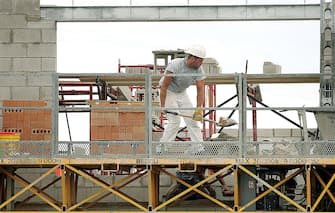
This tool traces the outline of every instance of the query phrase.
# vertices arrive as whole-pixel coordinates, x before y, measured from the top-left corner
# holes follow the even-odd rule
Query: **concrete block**
[[[13,42],[19,43],[20,42],[34,43],[35,42],[41,42],[41,31],[38,29],[14,29],[13,32]]]
[[[49,43],[47,42],[51,43],[55,43],[56,41],[56,29],[43,29],[42,32],[42,42]]]
[[[28,44],[28,57],[56,57],[56,44]]]
[[[253,136],[253,129],[247,129],[247,136],[252,138]]]
[[[102,17],[102,10],[99,8],[74,8],[73,11],[73,18],[76,19],[82,19],[82,18],[86,19],[86,18],[94,20],[101,19]]]
[[[173,180],[169,177],[165,175],[160,175],[160,186],[165,186],[167,187],[172,185],[173,184]],[[172,172],[172,174],[175,174],[175,172]]]
[[[92,187],[87,185],[86,186],[86,182],[87,182],[89,181],[83,178],[78,178],[78,188],[81,187]]]
[[[206,18],[213,19],[217,18],[217,11],[212,9],[213,8],[207,7],[209,8],[204,7],[204,8],[198,9],[200,10],[194,9],[195,10],[190,10],[189,15],[191,17],[196,20],[197,19]]]
[[[57,10],[51,10],[45,9],[41,11],[41,18],[45,18],[49,20],[73,20],[73,15],[72,13],[73,11],[70,7],[69,9]]]
[[[24,176],[28,174],[33,174],[42,172],[40,171],[42,170],[27,168],[20,168],[20,169],[16,171],[18,175]]]
[[[0,58],[0,71],[6,71],[4,72],[11,71],[12,65],[11,58]]]
[[[0,43],[9,43],[11,41],[10,37],[10,33],[11,33],[9,29],[7,30],[0,30]]]
[[[40,87],[40,95],[39,100],[52,101],[53,99],[53,87]]]
[[[127,185],[129,187],[140,187],[147,186],[147,179],[146,177],[142,177],[134,181]]]
[[[258,130],[257,133],[258,137],[273,137],[274,134],[273,129],[260,129],[262,130]]]
[[[21,169],[17,170],[17,174],[23,177],[24,177],[24,179],[30,182],[34,181],[35,180],[40,177],[43,173],[44,170],[40,170],[33,168],[35,169],[29,169],[31,170],[24,168],[19,168]],[[21,186],[19,185],[18,185],[19,187]]]
[[[303,135],[303,130],[301,129],[292,129],[292,137],[302,137]]]
[[[263,73],[266,74],[280,74],[281,72],[281,66],[273,63],[271,62],[264,62],[263,67]]]
[[[39,98],[39,87],[13,87],[12,90],[12,97],[13,99],[22,100],[38,100]]]
[[[234,137],[238,137],[238,129],[223,129],[223,132],[229,135]]]
[[[26,55],[27,48],[26,44],[0,44],[0,57],[25,57]],[[1,16],[0,18],[1,20]]]
[[[0,15],[0,28],[22,28],[26,27],[27,24],[26,17],[25,15]]]
[[[141,202],[147,201],[148,199],[148,192],[146,188],[144,187],[132,187],[130,188],[124,188],[122,191],[131,197],[132,197]],[[123,202],[123,200],[119,197],[116,196],[115,198],[117,202]]]
[[[12,11],[12,1],[6,0],[0,0],[0,14],[10,14]]]
[[[61,190],[57,188],[50,187],[46,189],[45,188],[44,192],[59,200],[63,200],[61,199],[63,198],[59,197],[59,194],[61,194]],[[49,183],[45,183],[41,186],[43,187],[47,185]],[[38,202],[41,203],[41,200]],[[60,182],[59,180],[58,182]]]
[[[52,173],[48,176],[47,176],[41,181],[41,185],[44,186],[54,181],[56,181],[54,180],[58,178],[57,177],[55,173],[56,172]],[[48,190],[53,191],[55,190],[50,188],[50,189]],[[59,184],[62,182],[60,181],[56,182]],[[44,174],[45,173],[41,173],[40,176]]]
[[[11,98],[10,91],[10,87],[0,87],[0,100],[7,100]]]
[[[170,19],[183,18],[187,18],[187,13],[188,15],[187,8],[182,8],[184,7],[178,8],[162,7],[159,12],[161,19]]]
[[[28,20],[38,20],[40,17],[40,0],[23,0],[25,1],[19,0],[14,0],[15,2],[13,9],[13,13],[16,14],[26,14]]]
[[[23,75],[6,75],[8,76],[2,75],[0,72],[0,85],[3,86],[22,86],[22,87],[26,86],[26,77]]]
[[[82,200],[88,197],[88,196],[93,194],[97,192],[100,189],[94,188],[78,188],[77,195],[77,200]],[[112,199],[113,195],[110,196],[107,197],[109,198],[105,198],[104,201],[107,199],[108,199],[109,202],[111,197]]]
[[[52,20],[42,20],[38,21],[31,21],[27,22],[27,28],[34,29],[56,29],[56,22]]]
[[[291,137],[291,129],[274,129],[274,137]]]
[[[159,15],[160,13],[156,10],[159,10],[156,8],[138,8],[138,9],[131,11],[131,13],[133,17],[137,17],[139,19],[147,19],[156,20],[160,18]]]
[[[56,58],[42,58],[42,66],[41,70],[44,71],[51,71],[56,72]]]
[[[13,71],[41,71],[41,59],[39,58],[13,58]]]
[[[131,9],[126,7],[117,9],[111,8],[105,7],[107,8],[103,8],[102,13],[103,20],[104,19],[114,18],[116,19],[129,16],[130,18],[131,14]]]
[[[52,86],[53,84],[51,72],[50,75],[46,75],[44,71],[43,75],[42,75],[39,73],[32,73],[27,76],[27,85],[30,86]]]

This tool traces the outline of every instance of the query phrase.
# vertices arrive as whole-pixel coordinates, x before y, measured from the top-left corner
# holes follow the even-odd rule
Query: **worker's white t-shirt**
[[[198,75],[193,75],[173,76],[173,77],[172,81],[167,90],[177,93],[183,92],[185,90],[197,80],[202,80],[206,78],[202,66],[196,69],[195,68],[191,68],[186,65],[186,59],[184,58],[176,58],[169,63],[166,69],[166,70],[171,72],[174,74],[196,74]],[[164,77],[164,75],[160,80],[159,85],[161,85],[163,81]]]

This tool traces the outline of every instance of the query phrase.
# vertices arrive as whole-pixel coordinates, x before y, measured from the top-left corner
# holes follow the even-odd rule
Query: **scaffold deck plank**
[[[335,159],[331,157],[323,158],[286,158],[284,157],[280,158],[276,157],[276,158],[269,157],[265,158],[259,157],[257,158],[213,158],[191,159],[187,158],[183,159],[165,158],[0,158],[0,166],[2,165],[25,168],[26,167],[49,167],[55,165],[75,165],[81,167],[87,167],[87,168],[99,166],[103,164],[112,164],[128,166],[139,165],[137,166],[158,165],[169,166],[174,167],[183,164],[192,164],[206,166],[219,166],[231,164],[234,165],[248,165],[255,166],[259,165],[274,166],[303,165],[322,165],[335,166]]]

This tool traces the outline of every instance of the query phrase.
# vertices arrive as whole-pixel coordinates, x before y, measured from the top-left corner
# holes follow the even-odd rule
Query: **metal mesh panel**
[[[211,156],[220,157],[235,157],[239,156],[240,152],[240,147],[237,141],[236,142],[232,141],[226,142],[228,141],[205,142],[201,143],[189,142],[182,141],[182,142],[163,143],[157,142],[153,142],[153,155],[159,157],[159,156],[166,157],[190,158],[198,158]],[[199,144],[204,148],[199,151],[192,149],[194,147],[199,148]]]
[[[0,157],[8,158],[21,157],[51,157],[52,155],[52,147],[51,143],[47,142],[31,141],[32,142],[24,141],[20,141],[16,142],[1,142],[0,145],[1,149],[0,150]]]
[[[33,157],[50,157],[52,154],[52,141],[54,134],[52,118],[52,110],[47,107],[47,101],[19,100],[3,100],[2,103],[3,106],[1,111],[2,115],[2,122],[0,132],[0,137],[1,147],[0,156],[5,157],[22,157],[26,156]]]
[[[305,152],[304,148],[305,143],[302,141],[298,142],[278,141],[250,141],[246,143],[244,152],[246,156],[259,157],[271,157],[275,156],[282,157],[290,157],[305,156]]]
[[[315,156],[324,156],[329,157],[329,155],[334,155],[335,153],[335,141],[316,141],[311,144],[310,155]]]
[[[134,157],[134,156],[138,157],[146,153],[145,146],[144,142],[138,141],[93,141],[89,142],[60,142],[58,145],[58,155],[62,156],[73,157],[106,157],[110,158],[127,157]]]

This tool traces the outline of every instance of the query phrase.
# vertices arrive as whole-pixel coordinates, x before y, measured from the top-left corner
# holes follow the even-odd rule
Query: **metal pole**
[[[253,125],[253,141],[257,141],[257,113],[256,109],[253,109],[252,111],[252,115],[253,121],[252,119]],[[257,90],[253,89],[252,94],[255,98],[256,96],[256,91]],[[256,108],[256,102],[254,101],[252,101],[252,107],[255,108]]]
[[[152,157],[152,104],[151,106],[152,100],[152,76],[150,73],[146,73],[145,78],[145,89],[146,87],[144,100],[145,104],[145,122],[146,130],[145,139],[145,143],[147,147],[147,153],[149,153],[149,157]]]

